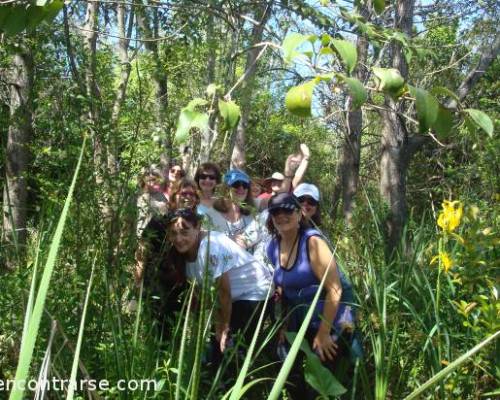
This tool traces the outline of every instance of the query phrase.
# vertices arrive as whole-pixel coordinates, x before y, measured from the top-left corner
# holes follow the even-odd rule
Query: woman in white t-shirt
[[[235,333],[244,329],[252,335],[255,330],[259,314],[259,310],[268,295],[272,280],[272,274],[251,255],[222,233],[216,232],[206,232],[201,229],[200,217],[190,209],[179,209],[169,215],[167,230],[167,238],[172,244],[176,260],[185,263],[186,278],[194,280],[199,284],[203,282],[205,270],[210,274],[210,279],[216,284],[219,305],[218,309],[215,333],[221,353],[226,349],[229,332]]]

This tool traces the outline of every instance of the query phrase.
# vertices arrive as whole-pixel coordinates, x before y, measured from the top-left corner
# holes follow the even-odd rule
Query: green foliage
[[[378,80],[379,84],[378,85],[379,89],[383,91],[388,94],[395,99],[401,96],[404,92],[405,88],[404,83],[405,85],[404,78],[400,74],[398,70],[391,68],[387,68],[373,67],[372,69],[375,76]]]
[[[303,53],[297,51],[296,49],[306,42],[314,38],[314,36],[308,36],[297,33],[292,33],[287,35],[282,44],[283,54],[283,58],[286,63],[290,63],[296,58],[302,55]]]
[[[241,111],[239,106],[233,101],[227,101],[219,100],[218,107],[219,105],[219,110],[220,114],[224,121],[223,129],[228,130],[226,129],[231,129],[235,128],[238,124],[241,115]]]
[[[340,56],[349,74],[351,74],[356,66],[357,60],[357,53],[356,46],[351,42],[345,40],[333,39],[332,42],[333,45]]]
[[[474,109],[465,109],[464,111],[468,114],[475,124],[479,127],[491,137],[493,136],[493,128],[494,130],[493,124],[491,120],[487,114],[480,110]]]
[[[321,361],[317,355],[313,353],[307,341],[302,340],[300,347],[306,356],[304,371],[306,382],[310,384],[319,394],[325,398],[335,397],[344,394],[347,390],[336,378],[329,369],[322,365]],[[287,340],[291,343],[293,343],[296,337],[296,333],[292,332],[287,332],[286,334]]]
[[[309,117],[311,114],[311,105],[312,101],[313,91],[318,81],[313,80],[291,88],[288,92],[285,98],[285,103],[286,107],[291,113],[301,117]]]
[[[175,141],[179,143],[183,143],[187,141],[190,131],[195,128],[203,132],[209,129],[209,115],[195,110],[196,106],[202,106],[208,103],[205,99],[197,98],[190,101],[188,105],[181,110],[179,117],[175,134]]]
[[[39,0],[35,2],[28,2],[22,6],[15,3],[0,6],[0,31],[3,31],[6,35],[11,36],[15,35],[25,30],[32,31],[43,21],[50,22],[54,19],[62,8],[64,3],[64,0],[53,0],[49,1]]]
[[[354,110],[358,109],[367,101],[368,97],[366,90],[362,84],[358,79],[348,77],[343,79],[348,87],[349,92],[353,99],[352,106]]]
[[[419,126],[420,132],[425,132],[432,127],[433,127],[437,119],[439,110],[439,104],[435,97],[429,94],[426,90],[410,86],[409,85],[409,90],[411,95],[415,97],[416,101],[417,116],[419,121]]]

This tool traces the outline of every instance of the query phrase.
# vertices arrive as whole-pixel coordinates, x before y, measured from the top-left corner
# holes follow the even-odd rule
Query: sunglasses
[[[312,206],[316,206],[320,203],[313,198],[309,196],[302,196],[298,198],[299,203],[307,203]]]
[[[179,191],[179,196],[190,197],[197,197],[197,194],[195,192],[187,191],[181,191],[180,193]]]
[[[231,185],[231,187],[237,189],[241,187],[243,187],[245,189],[249,189],[250,185],[248,183],[241,181],[237,181]]]
[[[169,212],[166,219],[168,224],[169,224],[179,218],[196,219],[198,218],[195,211],[193,209],[189,208],[180,208],[173,211]]]
[[[175,174],[181,174],[181,176],[183,172],[181,168],[171,168],[169,171],[170,173]]]
[[[215,180],[217,179],[215,175],[201,173],[199,176],[199,180],[204,180],[208,179],[211,180]]]
[[[281,213],[286,214],[284,215],[289,215],[293,214],[296,210],[295,208],[277,208],[269,210],[269,214],[272,216],[276,216]]]

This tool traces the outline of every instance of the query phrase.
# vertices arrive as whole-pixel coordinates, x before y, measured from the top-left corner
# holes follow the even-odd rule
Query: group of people
[[[180,310],[187,281],[195,281],[199,287],[208,279],[216,289],[217,309],[213,335],[216,350],[221,360],[231,337],[237,335],[248,344],[254,332],[266,298],[272,297],[268,303],[279,302],[282,315],[271,315],[282,324],[276,341],[284,345],[286,331],[298,331],[320,283],[324,279],[323,291],[306,334],[308,340],[323,362],[331,365],[341,356],[348,353],[350,339],[354,331],[354,311],[351,285],[337,265],[327,240],[320,231],[320,191],[314,184],[302,182],[310,156],[308,146],[301,144],[300,153],[289,155],[283,173],[277,171],[265,180],[252,179],[241,169],[230,169],[223,176],[218,165],[211,162],[201,164],[191,179],[187,177],[182,167],[173,163],[170,167],[166,178],[158,168],[150,168],[142,177],[140,184],[142,192],[138,200],[139,216],[137,224],[139,243],[136,259],[135,281],[160,300],[155,311],[165,327],[164,334],[168,335],[168,319]],[[348,338],[343,344],[339,338]]]

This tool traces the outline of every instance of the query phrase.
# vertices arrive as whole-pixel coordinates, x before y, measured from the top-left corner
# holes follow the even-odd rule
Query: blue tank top
[[[277,238],[273,239],[268,246],[267,253],[269,259],[275,267],[274,278],[274,285],[282,287],[282,294],[284,299],[288,305],[294,307],[294,309],[288,322],[288,326],[289,330],[293,331],[298,329],[319,286],[320,282],[313,272],[310,262],[308,246],[308,239],[313,236],[317,236],[321,237],[321,233],[314,229],[306,229],[300,231],[296,258],[294,264],[288,269],[284,268],[280,265],[279,254],[279,242]],[[342,330],[342,324],[354,325],[354,316],[352,306],[354,299],[352,286],[339,268],[339,276],[342,289],[342,293],[340,303],[334,323],[335,329]],[[321,320],[320,315],[322,313],[324,301],[324,296],[321,296],[310,324],[310,328],[317,329]]]

